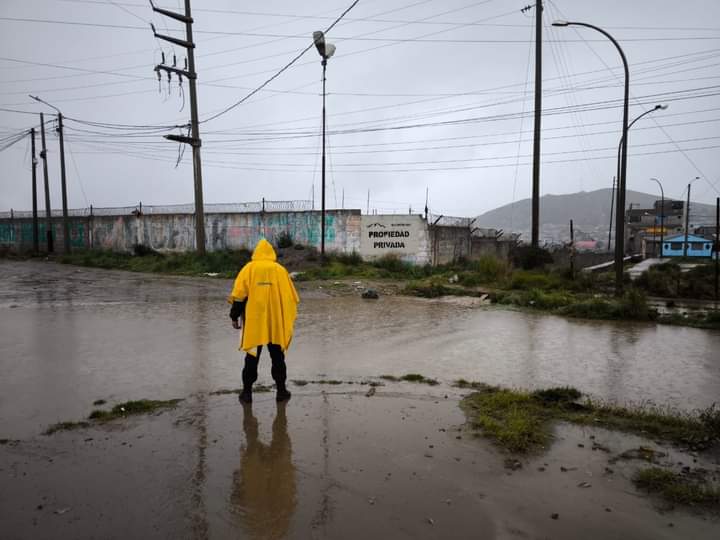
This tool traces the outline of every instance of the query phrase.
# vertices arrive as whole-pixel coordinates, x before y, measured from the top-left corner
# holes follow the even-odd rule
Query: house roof
[[[712,242],[712,240],[699,236],[691,234],[687,236],[688,242]],[[664,239],[665,242],[684,241],[685,237],[684,233],[679,235],[671,236]]]

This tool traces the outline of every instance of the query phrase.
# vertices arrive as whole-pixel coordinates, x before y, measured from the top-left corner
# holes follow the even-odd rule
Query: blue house
[[[705,257],[710,258],[712,255],[713,241],[699,236],[690,234],[687,238],[688,243],[687,254],[688,257]],[[684,253],[685,235],[681,234],[664,239],[662,252],[664,257],[682,257]]]

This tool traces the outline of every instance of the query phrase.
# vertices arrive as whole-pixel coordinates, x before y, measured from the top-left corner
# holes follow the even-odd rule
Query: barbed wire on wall
[[[440,215],[428,213],[427,222],[431,225],[447,227],[470,227],[474,220],[473,218],[452,216]]]
[[[195,204],[159,205],[145,205],[140,203],[135,206],[111,207],[93,207],[68,209],[68,217],[109,216],[183,214],[195,214]],[[204,214],[233,213],[246,213],[296,211],[312,211],[312,201],[307,200],[275,201],[264,200],[256,202],[236,203],[226,203],[204,204]],[[32,211],[14,211],[0,212],[0,219],[23,218],[32,218]],[[62,211],[55,208],[52,212],[52,217],[62,217]],[[45,217],[44,211],[39,211],[39,218]]]

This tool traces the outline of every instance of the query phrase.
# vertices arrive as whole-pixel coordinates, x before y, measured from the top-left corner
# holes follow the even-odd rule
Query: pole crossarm
[[[201,147],[201,140],[193,137],[171,134],[167,134],[169,135],[164,135],[164,138],[171,141],[176,142],[188,144],[194,147]]]
[[[181,22],[188,24],[192,24],[194,21],[192,17],[182,14],[174,12],[161,8],[155,6],[152,0],[150,0],[150,4],[153,11]]]
[[[197,75],[188,71],[181,69],[169,66],[158,64],[154,69],[155,72],[159,72],[161,70],[166,71],[164,72],[174,73],[182,77],[183,76],[193,80],[197,79]]]
[[[178,38],[157,33],[157,32],[152,22],[150,25],[154,35],[157,38],[180,46],[186,48],[191,49],[195,49],[195,44],[187,40],[183,40]]]

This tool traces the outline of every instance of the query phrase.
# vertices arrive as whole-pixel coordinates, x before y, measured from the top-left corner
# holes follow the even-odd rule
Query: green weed
[[[710,484],[701,477],[678,473],[657,467],[649,467],[638,471],[633,477],[633,481],[637,487],[651,493],[658,494],[664,499],[672,503],[694,506],[699,506],[716,510],[720,510],[720,489]]]

